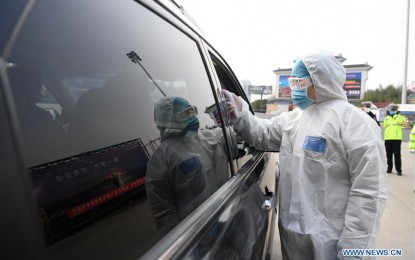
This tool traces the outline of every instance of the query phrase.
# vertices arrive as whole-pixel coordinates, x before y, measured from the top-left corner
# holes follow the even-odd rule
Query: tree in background
[[[373,102],[386,102],[398,104],[401,103],[402,91],[402,87],[400,86],[396,87],[392,85],[388,85],[385,89],[382,85],[379,85],[379,88],[375,90],[370,90],[366,91],[364,96],[364,100],[369,100]],[[407,95],[409,95],[413,93],[411,90],[407,90]]]
[[[261,100],[256,100],[251,103],[251,105],[254,111],[257,112],[265,113],[266,111],[266,109],[267,99],[261,99],[263,100],[259,99]]]

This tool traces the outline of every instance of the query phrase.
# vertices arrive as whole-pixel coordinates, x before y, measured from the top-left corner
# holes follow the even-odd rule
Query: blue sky
[[[335,54],[341,54],[347,59],[343,64],[358,64],[367,63],[372,66],[366,86],[367,89],[376,89],[381,83],[384,87],[390,84],[401,85],[404,79],[404,66],[406,31],[407,0],[251,0],[175,0],[189,12],[203,30],[209,40],[224,57],[233,69],[239,80],[249,80],[255,85],[276,85],[275,76],[272,71],[278,68],[289,68],[298,56],[311,50],[320,49],[331,51]],[[415,6],[412,0],[410,19],[410,31],[408,77],[408,81],[415,81],[415,44],[414,40],[415,24]]]

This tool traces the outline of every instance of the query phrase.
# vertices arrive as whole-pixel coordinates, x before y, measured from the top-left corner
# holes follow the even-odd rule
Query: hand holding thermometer
[[[238,117],[238,109],[236,104],[232,93],[224,89],[222,89],[222,92],[225,98],[227,103],[227,107],[233,117],[236,118]]]

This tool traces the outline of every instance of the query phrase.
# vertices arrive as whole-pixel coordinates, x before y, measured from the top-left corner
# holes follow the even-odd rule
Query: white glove
[[[237,118],[239,114],[242,110],[242,104],[238,96],[237,96],[233,93],[226,90],[222,90],[226,99],[226,102],[228,110],[233,118]]]

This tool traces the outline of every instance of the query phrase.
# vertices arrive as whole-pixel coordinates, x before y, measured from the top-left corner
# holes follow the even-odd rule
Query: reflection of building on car
[[[218,112],[216,104],[212,104],[211,106],[207,107],[205,111],[204,112],[208,114],[215,123],[216,128],[217,126],[221,127],[220,117],[219,114],[219,110]]]
[[[148,151],[149,155],[151,155],[157,148],[160,145],[161,139],[159,136],[158,138],[154,138],[156,139],[151,140],[144,146],[147,151]]]
[[[86,223],[100,214],[113,209],[134,198],[142,198],[144,194],[144,181],[148,156],[140,139],[138,139],[71,157],[44,165],[34,167],[30,170],[33,180],[36,198],[42,213],[45,230],[49,241],[55,241],[61,238],[69,231],[75,229],[79,224]]]

